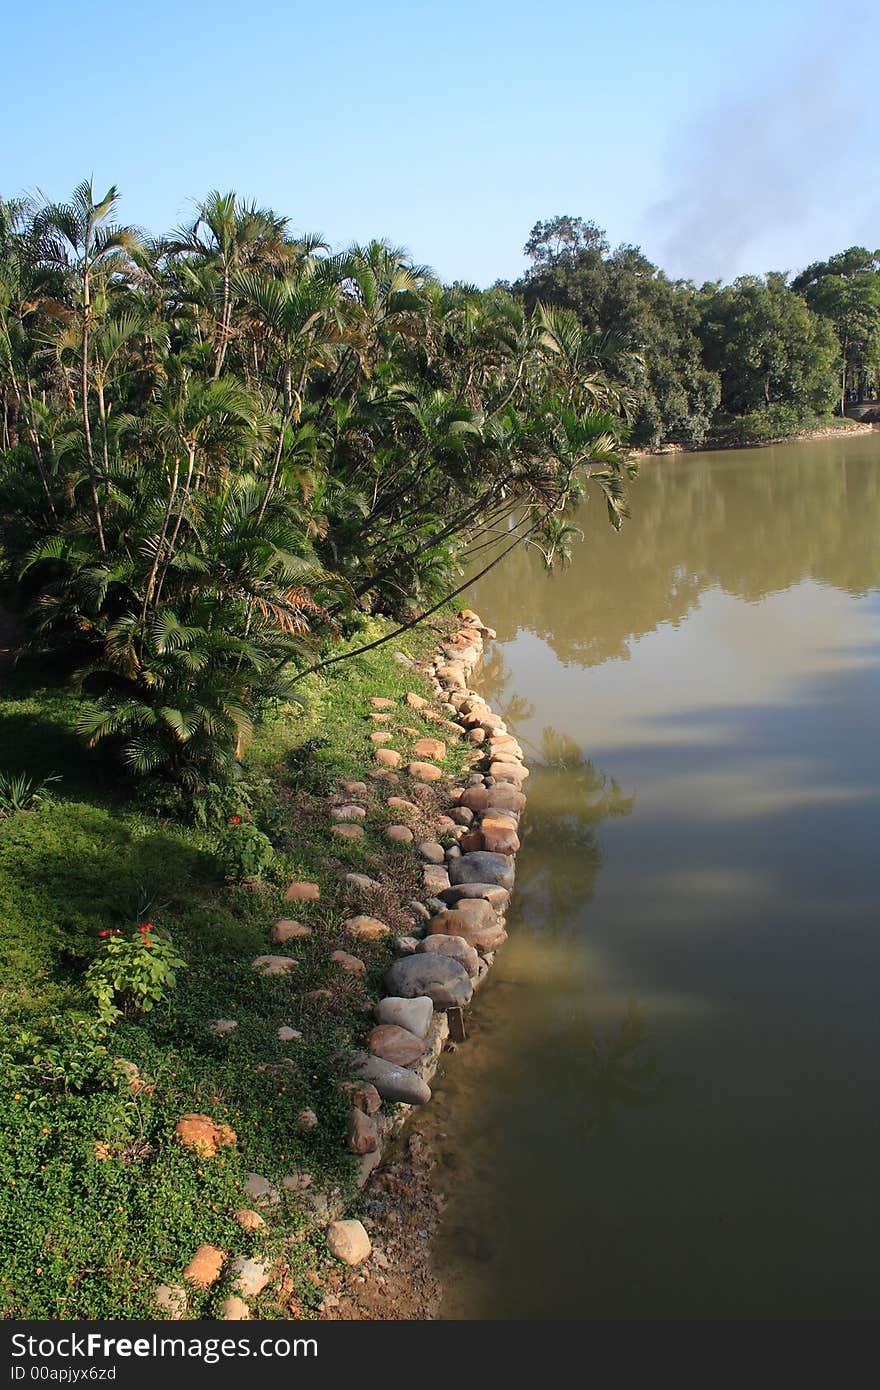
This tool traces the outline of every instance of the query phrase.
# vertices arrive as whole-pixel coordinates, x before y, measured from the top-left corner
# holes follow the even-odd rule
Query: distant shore
[[[699,444],[687,444],[671,443],[628,451],[631,457],[656,457],[673,454],[756,448],[815,440],[841,435],[860,434],[880,431],[880,426],[852,421],[845,424],[839,424],[760,439],[707,440]]]

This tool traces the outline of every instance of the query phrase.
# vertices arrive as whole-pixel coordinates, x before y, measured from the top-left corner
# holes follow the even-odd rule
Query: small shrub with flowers
[[[130,936],[113,928],[98,933],[105,942],[105,950],[89,968],[85,978],[86,990],[98,1006],[98,1016],[103,1023],[110,1024],[121,1016],[132,1018],[150,1011],[163,1000],[176,983],[176,972],[186,964],[166,936],[159,934],[151,922],[142,922]]]
[[[258,877],[272,862],[275,856],[272,844],[269,838],[253,824],[236,815],[231,817],[226,829],[220,838],[217,850],[218,860],[226,877],[235,880]]]

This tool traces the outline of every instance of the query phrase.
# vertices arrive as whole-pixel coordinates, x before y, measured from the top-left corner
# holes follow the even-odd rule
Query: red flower
[[[236,815],[230,818],[230,825],[237,825],[241,823],[241,817]]]
[[[100,938],[105,938],[111,934],[109,930],[103,930],[98,933]]]
[[[138,929],[142,934],[151,931],[155,929],[153,924],[150,922],[145,922],[138,925]]]

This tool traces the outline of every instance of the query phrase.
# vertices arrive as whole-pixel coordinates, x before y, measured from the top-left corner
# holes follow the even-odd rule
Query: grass
[[[0,819],[0,1001],[4,1041],[0,1046],[0,1315],[7,1318],[134,1318],[151,1316],[155,1284],[176,1282],[198,1246],[207,1241],[232,1254],[276,1256],[285,1269],[282,1291],[269,1289],[259,1304],[260,1316],[308,1316],[320,1301],[321,1229],[293,1239],[308,1223],[302,1197],[280,1186],[299,1167],[312,1175],[312,1189],[352,1189],[353,1165],[345,1146],[347,1111],[340,1089],[340,1052],[363,1039],[390,949],[346,940],[340,924],[353,910],[372,910],[397,930],[407,929],[402,904],[421,888],[413,851],[388,844],[381,831],[394,814],[384,803],[391,788],[371,783],[366,838],[350,845],[333,835],[325,797],[346,777],[362,778],[374,761],[370,733],[386,727],[405,758],[417,734],[437,733],[435,726],[402,703],[407,689],[426,692],[422,679],[394,659],[393,643],[305,681],[308,710],[282,706],[264,720],[248,760],[257,788],[253,817],[272,839],[277,857],[265,883],[250,887],[226,885],[216,859],[217,834],[156,816],[129,796],[112,764],[85,751],[74,733],[78,697],[67,687],[39,686],[19,675],[8,679],[0,703],[0,770],[34,778],[62,774],[41,806]],[[103,948],[99,931],[130,929],[145,916],[169,934],[187,964],[172,995],[151,1013],[101,1030],[84,986],[85,971]],[[289,946],[299,963],[294,979],[258,977],[249,964],[258,953],[289,951],[269,944],[271,922],[294,911],[314,932]],[[233,1219],[247,1171],[258,1171],[282,1189],[282,1208],[261,1233],[245,1233]],[[182,1148],[174,1138],[174,1123],[193,1110],[233,1126],[238,1142],[207,1161]],[[384,883],[373,902],[355,904],[343,879],[349,869],[365,871]],[[315,879],[321,886],[321,902],[289,906],[282,893],[290,877]],[[366,978],[343,973],[328,958],[337,947],[356,950],[369,967]],[[369,697],[376,693],[400,701],[391,723],[383,727],[368,719]],[[229,1282],[190,1298],[192,1315],[215,1315]],[[396,648],[417,657],[434,645],[436,635],[428,630]],[[303,1031],[303,1042],[282,1045],[275,1030],[283,1023]],[[237,1031],[220,1039],[208,1027],[218,1017],[236,1019]],[[316,1111],[319,1126],[301,1133],[295,1117],[302,1108]],[[135,1063],[140,1075],[135,1091],[115,1060]],[[450,748],[445,770],[458,772],[463,754]],[[415,829],[429,833],[430,807]],[[315,989],[328,989],[330,997],[306,998]]]

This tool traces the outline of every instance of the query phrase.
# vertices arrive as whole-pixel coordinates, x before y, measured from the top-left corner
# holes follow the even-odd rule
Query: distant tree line
[[[622,245],[612,251],[602,229],[580,217],[558,216],[535,224],[524,249],[532,265],[510,289],[531,310],[540,305],[571,309],[594,339],[596,356],[610,379],[619,385],[630,422],[632,443],[644,446],[672,442],[699,444],[711,437],[754,437],[791,432],[836,409],[841,414],[849,399],[872,399],[880,386],[880,254],[857,246],[810,266],[793,278],[781,273],[741,277],[730,285],[672,280],[635,246]]]

